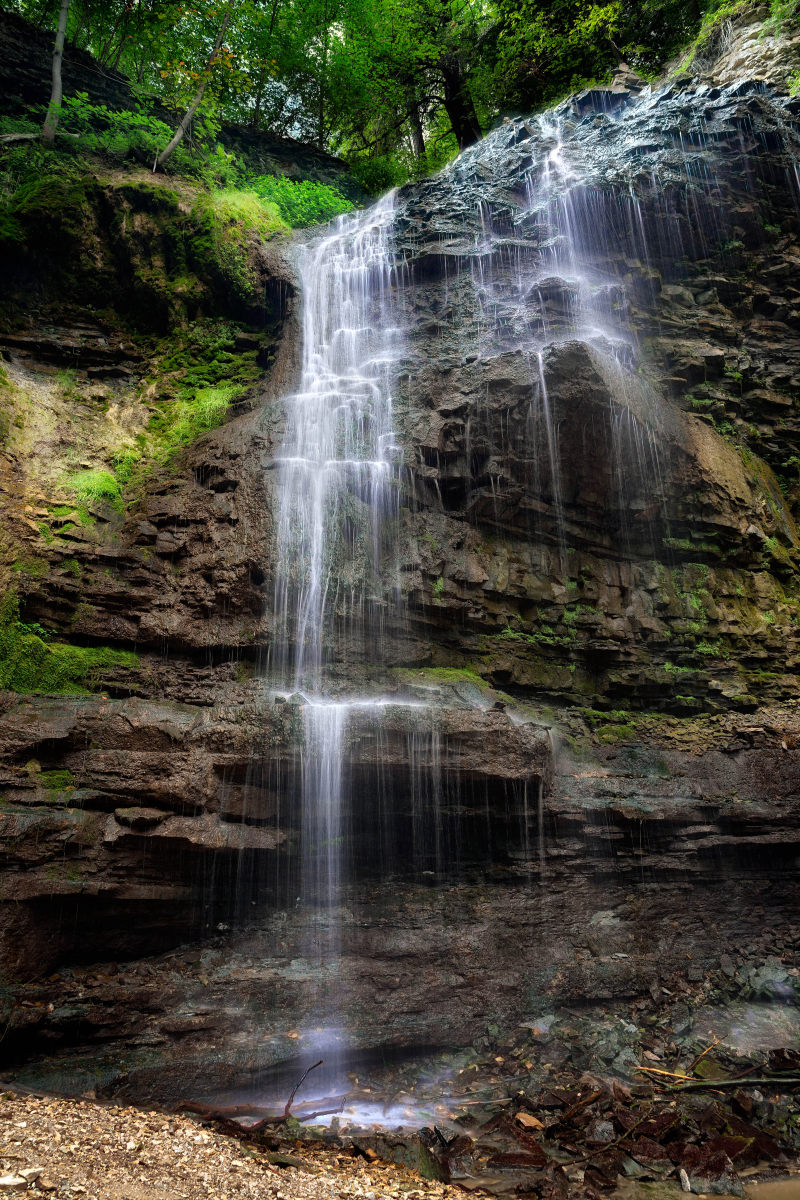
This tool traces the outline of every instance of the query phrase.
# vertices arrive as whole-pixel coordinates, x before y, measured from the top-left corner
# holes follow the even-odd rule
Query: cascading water
[[[275,685],[303,695],[304,748],[302,753],[300,902],[315,912],[308,954],[323,970],[340,954],[342,885],[347,882],[351,816],[344,782],[350,718],[376,703],[352,698],[347,663],[379,665],[383,651],[381,613],[388,599],[398,605],[396,528],[400,491],[399,451],[393,421],[393,395],[406,336],[398,293],[399,276],[395,198],[390,194],[367,212],[339,219],[331,232],[300,247],[297,256],[302,303],[303,368],[300,389],[286,399],[287,429],[277,462],[279,508],[272,673]],[[534,159],[523,179],[523,203],[517,217],[522,236],[506,251],[507,232],[487,201],[479,201],[480,231],[476,234],[473,285],[481,320],[483,349],[491,354],[499,343],[519,347],[530,363],[531,417],[527,432],[543,486],[551,491],[562,575],[566,570],[567,547],[557,423],[549,406],[544,356],[547,347],[566,338],[581,338],[607,360],[608,369],[623,375],[634,359],[623,288],[594,265],[598,245],[609,236],[601,203],[589,191],[585,172],[565,156],[563,122],[549,115],[536,123]],[[408,737],[409,859],[418,874],[440,877],[444,864],[458,854],[459,830],[443,833],[440,749],[434,719]],[[541,871],[544,863],[541,780],[536,805],[523,804],[520,845],[536,846]],[[376,856],[390,864],[395,848],[384,845],[388,837],[398,837],[394,815],[387,812],[374,824]],[[470,152],[441,177],[456,196]],[[323,1025],[340,1019],[330,987],[316,1017]],[[492,156],[491,139],[471,153]],[[387,752],[379,733],[375,751],[378,761]]]
[[[363,659],[367,638],[372,661],[380,659],[380,622],[382,557],[391,551],[384,539],[397,506],[396,469],[397,453],[392,424],[392,376],[400,335],[393,316],[392,272],[389,241],[394,203],[391,193],[366,213],[339,219],[333,231],[297,251],[302,300],[303,367],[300,389],[287,399],[287,431],[277,464],[279,509],[275,610],[277,632],[272,664],[276,682],[303,694],[304,743],[302,753],[300,903],[312,909],[310,956],[321,970],[335,961],[341,942],[337,917],[344,874],[346,832],[342,812],[342,773],[349,704],[331,697],[324,664],[336,637]],[[324,1025],[339,1020],[334,989],[320,990],[316,1023]]]
[[[320,692],[327,638],[331,638],[335,621],[349,627],[350,636],[365,637],[366,605],[378,598],[382,532],[398,495],[391,482],[397,455],[392,424],[392,365],[397,359],[399,334],[392,313],[391,262],[388,240],[394,205],[391,193],[365,214],[340,219],[333,233],[299,249],[298,261],[303,307],[302,330],[303,366],[300,390],[287,400],[287,430],[279,460],[279,512],[274,669],[293,688]]]
[[[565,594],[578,592],[574,530],[575,510],[598,512],[589,538],[626,556],[655,554],[666,517],[652,535],[646,523],[661,502],[659,435],[670,414],[639,377],[638,312],[655,301],[651,272],[667,273],[690,243],[701,248],[724,231],[723,223],[687,228],[685,213],[698,203],[710,207],[711,171],[695,167],[684,147],[668,159],[676,184],[690,193],[681,209],[671,195],[659,197],[650,226],[624,157],[638,163],[637,137],[650,120],[651,99],[646,95],[613,112],[592,113],[590,126],[563,112],[501,128],[436,178],[349,218],[297,250],[302,303],[303,367],[300,390],[287,398],[287,430],[277,463],[279,505],[272,674],[275,687],[303,696],[300,907],[309,909],[312,940],[303,948],[320,984],[309,1023],[327,1030],[326,1060],[347,1022],[337,960],[345,959],[346,886],[355,857],[362,877],[392,875],[401,859],[407,877],[438,884],[460,855],[473,862],[502,859],[532,888],[546,876],[546,786],[529,761],[514,774],[459,774],[459,761],[436,727],[437,704],[479,708],[481,699],[442,700],[441,689],[403,729],[384,718],[386,703],[360,695],[378,680],[368,667],[404,664],[384,635],[383,614],[391,606],[395,634],[402,623],[398,563],[410,574],[419,564],[401,543],[400,498],[409,481],[401,475],[399,441],[410,460],[422,397],[447,393],[416,456],[417,476],[409,486],[437,516],[510,532],[520,562],[531,544],[549,547],[541,556]],[[602,384],[576,417],[569,414],[573,393],[562,386],[556,406],[547,392],[554,363],[587,363]],[[544,624],[533,633],[500,625],[492,636],[561,646],[568,638]],[[597,493],[588,499],[573,478],[581,453],[603,460],[592,478]],[[462,456],[465,482],[447,493],[447,454]],[[519,589],[521,620],[540,584],[533,568]],[[528,505],[515,528],[503,513],[509,494]],[[429,292],[423,319],[414,313],[414,290]],[[475,619],[491,629],[491,599]],[[516,393],[524,394],[523,418],[514,426]],[[565,456],[563,428],[572,419],[570,454]],[[464,567],[467,584],[481,577],[481,567]],[[423,602],[436,615],[436,583]],[[426,533],[436,559],[436,536]],[[524,364],[516,377],[509,360]]]

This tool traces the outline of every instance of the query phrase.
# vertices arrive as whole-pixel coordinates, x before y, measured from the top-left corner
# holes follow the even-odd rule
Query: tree
[[[212,50],[201,78],[200,84],[175,133],[156,161],[154,170],[164,167],[184,137],[201,104],[212,75],[213,69],[221,50],[226,31],[230,22],[233,10],[233,0],[230,1],[225,10]]]
[[[59,119],[63,93],[62,78],[62,66],[63,54],[70,4],[70,0],[62,0],[61,4],[52,60],[52,87],[50,100],[42,129],[41,139],[47,144],[52,145],[54,141]]]

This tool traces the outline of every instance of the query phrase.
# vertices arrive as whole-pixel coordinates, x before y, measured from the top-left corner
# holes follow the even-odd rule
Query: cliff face
[[[439,643],[499,685],[548,691],[564,699],[653,706],[682,711],[753,707],[764,696],[792,697],[797,691],[797,409],[796,183],[794,177],[796,102],[775,101],[760,83],[721,88],[687,86],[636,101],[624,89],[584,94],[536,125],[512,122],[406,199],[398,217],[400,250],[409,268],[410,351],[401,412],[413,455],[416,510],[408,525],[408,587],[428,644]],[[530,165],[565,159],[572,193],[530,202]],[[540,281],[554,228],[571,226],[580,259]],[[613,369],[601,351],[612,327],[639,364],[635,375]],[[591,305],[595,331],[575,341],[575,313],[582,303]],[[617,121],[609,106],[632,106],[630,117]]]
[[[798,530],[800,254],[796,165],[800,103],[762,77],[718,86],[710,74],[637,101],[635,79],[576,97],[544,122],[509,121],[440,176],[401,192],[394,221],[398,303],[408,329],[396,403],[405,466],[399,552],[403,607],[385,606],[385,692],[427,700],[426,717],[358,716],[347,747],[348,833],[356,866],[346,917],[340,981],[363,1043],[463,1044],[487,1021],[539,1006],[649,993],[687,966],[675,925],[692,908],[698,969],[711,971],[772,921],[791,954],[800,774]],[[292,255],[208,209],[190,187],[101,172],[94,180],[52,182],[27,198],[3,262],[2,362],[3,646],[0,931],[7,980],[36,980],[11,1016],[21,1054],[142,1034],[141,1075],[131,1068],[128,1094],[165,1093],[176,1056],[213,1082],[288,1054],[283,1036],[305,1012],[307,916],[290,911],[298,873],[299,705],[267,697],[260,672],[273,637],[274,461],[299,360]],[[262,925],[207,948],[214,984],[199,1023],[196,980],[176,979],[171,959],[152,965],[160,998],[144,997],[139,974],[62,1005],[65,982],[39,979],[61,964],[149,954],[252,916]],[[580,266],[541,277],[565,193],[531,203],[531,170],[564,159],[582,173]],[[328,652],[345,690],[370,690],[373,675],[343,617]],[[428,829],[410,798],[435,794],[442,825]],[[223,1014],[233,1005],[248,1018],[225,1042]],[[593,920],[603,943],[597,954],[585,944]],[[586,335],[586,302],[603,327]]]

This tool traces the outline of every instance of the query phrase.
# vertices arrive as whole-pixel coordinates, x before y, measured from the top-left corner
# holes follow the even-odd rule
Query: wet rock
[[[729,1195],[744,1196],[744,1187],[728,1155],[723,1152],[711,1151],[704,1153],[700,1152],[697,1157],[697,1161],[685,1167],[690,1186],[692,1192],[698,1194]]]

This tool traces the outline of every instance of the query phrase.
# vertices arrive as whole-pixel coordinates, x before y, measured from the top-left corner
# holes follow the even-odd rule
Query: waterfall
[[[714,241],[727,227],[686,223],[695,203],[714,209],[707,172],[692,168],[663,132],[672,192],[654,194],[640,164],[652,141],[649,97],[588,118],[562,111],[503,125],[436,176],[340,220],[296,249],[301,306],[302,368],[299,389],[286,398],[286,432],[276,460],[277,504],[272,685],[292,695],[302,716],[302,746],[290,754],[290,829],[295,904],[296,958],[305,963],[304,1030],[320,1050],[357,1033],[358,944],[351,883],[378,878],[388,893],[393,878],[438,889],[495,863],[532,888],[555,876],[558,851],[549,849],[545,786],[554,743],[538,753],[530,710],[518,722],[528,727],[503,758],[505,700],[467,697],[436,682],[411,717],[395,683],[379,695],[381,667],[404,665],[397,648],[407,633],[411,664],[448,664],[449,646],[474,654],[480,674],[518,686],[514,649],[545,691],[584,694],[548,666],[558,657],[580,666],[587,614],[615,589],[611,573],[595,578],[591,557],[664,560],[670,410],[647,383],[647,339],[656,332],[658,289],[679,273],[676,261],[693,239]],[[401,483],[421,505],[406,547],[399,536]],[[495,530],[508,531],[513,553],[493,554]],[[401,556],[411,601],[399,605]],[[467,637],[449,636],[449,622],[463,622]],[[462,718],[485,702],[484,721]],[[437,653],[424,657],[421,641],[439,642]],[[401,476],[400,430],[409,473]]]
[[[275,599],[276,633],[272,665],[276,684],[303,693],[304,740],[301,755],[300,904],[308,909],[307,957],[318,966],[320,982],[340,952],[339,914],[348,853],[343,814],[343,765],[351,700],[332,697],[326,667],[338,635],[347,655],[374,662],[380,659],[380,619],[372,616],[383,596],[381,572],[385,530],[398,501],[396,482],[398,455],[392,424],[392,368],[399,352],[400,334],[393,315],[391,235],[395,199],[391,193],[368,211],[339,218],[332,230],[297,249],[302,311],[302,374],[299,390],[286,399],[287,431],[277,460],[279,505]],[[334,1070],[338,1052],[332,1049],[331,1029],[339,1020],[335,983],[327,990],[318,983],[315,1022],[325,1029],[326,1062]]]
[[[324,664],[336,621],[344,621],[350,636],[365,638],[366,604],[380,594],[381,527],[397,497],[391,481],[398,454],[392,427],[391,365],[397,359],[399,335],[392,316],[390,235],[394,205],[392,193],[366,212],[339,218],[333,232],[298,249],[298,265],[303,308],[302,323],[303,364],[300,390],[287,399],[287,431],[277,464],[279,509],[275,606],[276,626],[274,661],[278,674],[292,688],[322,691]]]

